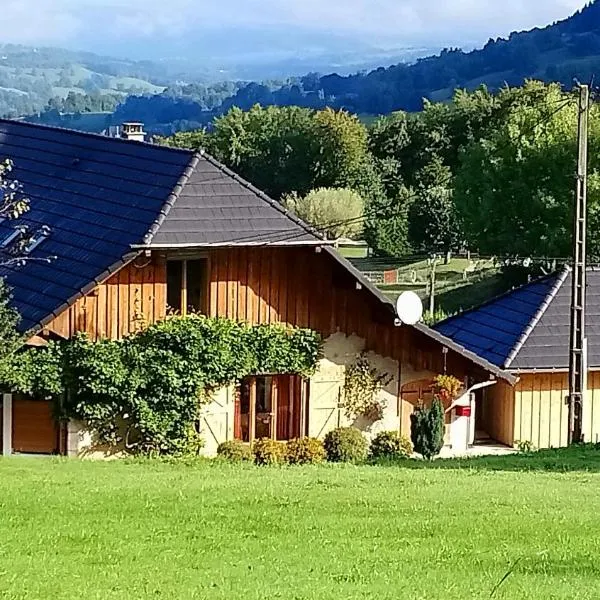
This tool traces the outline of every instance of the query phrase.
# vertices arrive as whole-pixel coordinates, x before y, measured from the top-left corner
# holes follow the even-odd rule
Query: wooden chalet
[[[4,268],[0,273],[7,280],[32,344],[85,331],[93,338],[120,338],[139,328],[140,320],[149,323],[165,318],[169,308],[185,313],[189,310],[255,323],[282,323],[315,329],[325,337],[324,357],[315,376],[306,381],[293,376],[250,377],[235,388],[220,391],[204,413],[201,425],[208,453],[221,441],[236,438],[248,441],[261,436],[283,440],[308,434],[319,437],[347,420],[339,403],[345,370],[363,350],[375,366],[394,376],[380,395],[385,405],[383,420],[367,425],[371,430],[394,429],[409,434],[409,415],[434,375],[447,371],[472,383],[494,379],[514,381],[498,364],[473,352],[424,325],[398,326],[392,304],[313,230],[254,187],[207,155],[149,144],[0,119],[0,157],[10,157],[15,163],[14,175],[31,201],[31,210],[21,220],[32,228],[48,225],[50,233],[33,251],[32,258],[57,257],[50,262],[32,260],[20,267]],[[76,423],[59,431],[48,403],[7,393],[3,394],[3,453],[20,452],[80,454],[85,448],[86,434]],[[14,223],[0,223],[0,243],[11,233]]]

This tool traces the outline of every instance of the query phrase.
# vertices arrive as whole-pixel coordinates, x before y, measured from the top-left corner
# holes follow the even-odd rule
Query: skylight
[[[0,242],[0,248],[5,250],[9,248],[13,243],[26,233],[26,228],[23,226],[18,226],[5,238]]]
[[[29,255],[34,250],[44,241],[50,236],[51,230],[47,225],[44,225],[32,236],[27,245],[24,249],[24,254]]]

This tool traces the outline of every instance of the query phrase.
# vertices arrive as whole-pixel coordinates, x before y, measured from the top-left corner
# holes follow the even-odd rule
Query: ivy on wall
[[[91,341],[83,334],[66,341],[53,342],[43,349],[30,349],[16,355],[4,382],[15,391],[53,399],[59,417],[83,421],[101,443],[124,445],[132,452],[166,454],[182,453],[199,447],[195,425],[201,408],[210,401],[211,393],[218,389],[235,383],[249,375],[268,374],[285,374],[312,375],[322,354],[322,340],[315,331],[272,325],[254,326],[226,319],[214,319],[196,315],[174,316],[120,340]]]

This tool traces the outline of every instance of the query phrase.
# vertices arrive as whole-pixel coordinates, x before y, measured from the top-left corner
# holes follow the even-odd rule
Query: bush
[[[352,427],[346,428],[338,428],[329,432],[325,437],[324,442],[324,447],[327,455],[327,459],[332,462],[361,462],[365,460],[367,456],[367,441],[361,432],[357,429]]]
[[[217,455],[231,462],[240,462],[251,461],[253,457],[252,451],[249,445],[239,440],[230,440],[232,441],[227,441],[220,444],[217,449]]]
[[[445,418],[443,406],[441,400],[436,397],[433,401],[431,408],[423,406],[418,407],[411,416],[411,438],[414,446],[414,450],[428,460],[431,460],[440,453],[444,442],[444,432]]]
[[[275,441],[269,438],[263,438],[254,441],[252,445],[252,452],[254,456],[254,460],[257,465],[271,465],[280,464],[285,461],[286,449],[285,443]]]
[[[406,436],[401,436],[397,431],[384,431],[375,436],[372,441],[370,447],[370,453],[372,458],[376,459],[385,458],[396,459],[409,457],[412,453],[413,449],[412,444]]]
[[[326,457],[326,453],[323,444],[320,440],[313,438],[305,437],[303,438],[290,440],[287,444],[286,451],[286,458],[288,463],[293,465],[316,464],[323,462]]]

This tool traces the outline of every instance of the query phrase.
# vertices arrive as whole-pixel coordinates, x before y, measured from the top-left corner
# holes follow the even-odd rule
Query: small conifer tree
[[[445,420],[443,404],[436,395],[430,408],[423,406],[419,406],[411,416],[411,437],[415,452],[420,454],[427,460],[431,460],[440,453],[444,443],[444,430]]]

